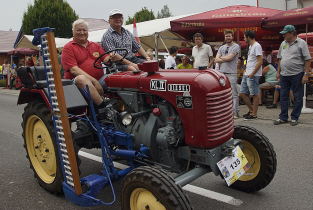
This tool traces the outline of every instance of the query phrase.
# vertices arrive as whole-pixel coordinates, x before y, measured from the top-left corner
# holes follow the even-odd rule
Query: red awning
[[[264,20],[261,27],[270,29],[271,28],[278,29],[282,30],[282,27],[286,25],[296,25],[296,28],[298,32],[305,32],[305,25],[308,24],[309,26],[309,30],[307,31],[312,31],[313,29],[313,7],[306,7],[306,8],[283,11],[276,14],[265,19]]]
[[[299,34],[298,37],[306,41],[307,41],[307,42],[309,45],[313,45],[313,32],[309,33],[306,34],[306,33]]]
[[[205,41],[209,41],[213,42],[220,41],[224,41],[224,35],[223,33],[225,29],[230,29],[234,31],[237,37],[239,33],[239,40],[243,40],[243,32],[249,30],[256,31],[257,36],[257,40],[272,41],[279,40],[280,38],[279,34],[274,33],[270,31],[265,30],[261,28],[262,19],[276,14],[282,10],[269,9],[251,6],[241,5],[231,6],[198,14],[171,21],[171,30],[179,34],[187,39],[192,39],[193,34],[197,32],[201,32],[205,37]]]
[[[9,55],[14,55],[18,54],[23,55],[37,55],[39,51],[37,50],[36,50],[29,48],[17,48],[8,52]]]

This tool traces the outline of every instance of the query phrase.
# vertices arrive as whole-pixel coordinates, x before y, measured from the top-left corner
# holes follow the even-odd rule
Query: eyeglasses
[[[228,54],[229,47],[227,47],[225,53],[226,54]]]

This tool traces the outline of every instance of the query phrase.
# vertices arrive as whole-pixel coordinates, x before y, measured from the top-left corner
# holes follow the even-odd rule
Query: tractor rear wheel
[[[122,210],[184,210],[188,210],[192,209],[189,199],[180,186],[175,184],[175,181],[163,171],[152,167],[147,166],[143,166],[135,169],[131,172],[123,179],[122,188],[122,197],[121,201],[122,205]]]
[[[248,161],[249,170],[236,181],[231,187],[242,191],[249,192],[253,192],[258,191],[262,189],[268,185],[272,180],[276,172],[276,168],[277,164],[276,154],[272,145],[266,137],[259,131],[251,127],[245,126],[235,126],[235,129],[233,137],[236,139],[241,140],[240,146]]]
[[[30,164],[30,168],[33,170],[35,178],[37,179],[41,187],[52,193],[59,194],[63,192],[62,189],[63,176],[60,164],[58,157],[58,150],[53,127],[53,123],[52,119],[51,112],[43,102],[35,101],[28,104],[24,109],[22,126],[23,130],[24,146],[25,147]],[[80,161],[77,157],[78,167],[80,163]],[[77,146],[75,149],[77,150]]]

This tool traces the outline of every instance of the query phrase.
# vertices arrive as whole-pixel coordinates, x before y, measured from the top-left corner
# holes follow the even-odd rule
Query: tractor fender
[[[44,102],[47,106],[47,107],[51,108],[49,101],[49,100],[43,89],[34,89],[22,88],[19,95],[17,103],[17,105],[23,104],[31,102],[35,100],[40,100]]]

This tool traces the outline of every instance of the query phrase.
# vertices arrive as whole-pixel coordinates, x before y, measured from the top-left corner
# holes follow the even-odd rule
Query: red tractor
[[[105,80],[106,86],[105,90],[108,104],[99,121],[87,90],[80,90],[70,81],[62,80],[69,121],[71,125],[77,124],[72,129],[73,144],[78,166],[80,162],[77,153],[80,148],[101,148],[104,168],[101,175],[93,175],[78,179],[83,189],[79,194],[72,189],[75,184],[71,176],[75,171],[67,172],[73,164],[65,158],[69,156],[65,151],[64,134],[58,130],[61,126],[59,119],[55,114],[58,110],[54,95],[57,77],[53,79],[48,65],[54,61],[44,57],[45,66],[20,69],[18,72],[25,86],[20,93],[18,104],[26,104],[22,123],[25,146],[31,166],[40,185],[50,192],[59,193],[63,191],[68,199],[79,205],[88,206],[105,204],[96,198],[100,190],[106,185],[111,185],[111,180],[123,177],[121,209],[191,209],[190,202],[181,187],[205,174],[211,172],[218,176],[222,176],[232,188],[247,192],[255,192],[267,186],[272,180],[276,171],[276,154],[270,141],[259,131],[251,127],[234,125],[232,109],[232,96],[230,84],[225,75],[213,70],[160,70],[156,61],[142,63],[140,73],[120,72],[108,75]],[[111,160],[118,157],[126,160],[129,167],[123,170],[116,170]],[[44,51],[48,47],[44,45],[46,39],[42,38],[43,55],[52,55]],[[169,176],[167,172],[176,173],[176,178]]]

